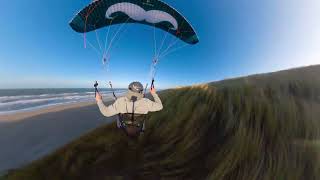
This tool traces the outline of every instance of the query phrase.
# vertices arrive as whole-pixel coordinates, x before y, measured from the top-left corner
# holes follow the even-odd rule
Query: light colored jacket
[[[138,96],[138,100],[134,102],[134,107],[132,102],[129,97],[131,96],[129,92],[126,96],[118,98],[112,105],[106,106],[104,104],[102,100],[97,101],[98,106],[100,110],[100,111],[104,116],[109,117],[119,114],[133,113],[133,106],[134,108],[134,113],[137,114],[148,114],[148,112],[154,112],[159,111],[163,109],[163,106],[161,101],[159,97],[156,93],[151,93],[154,99],[154,101],[152,101],[146,98],[139,98]]]

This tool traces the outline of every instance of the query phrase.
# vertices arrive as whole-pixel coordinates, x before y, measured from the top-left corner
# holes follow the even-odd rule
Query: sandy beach
[[[63,105],[51,107],[34,111],[0,116],[0,173],[10,169],[16,168],[42,157],[69,142],[77,138],[87,132],[105,124],[110,123],[113,119],[102,116],[96,104],[94,103],[79,103],[77,104]]]

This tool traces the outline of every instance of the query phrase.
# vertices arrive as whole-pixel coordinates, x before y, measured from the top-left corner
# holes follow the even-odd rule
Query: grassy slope
[[[320,105],[320,66],[313,66],[304,68],[274,73],[227,80],[206,85],[183,88],[165,91],[161,93],[165,109],[158,113],[151,114],[147,123],[147,132],[138,139],[129,139],[120,131],[116,129],[114,124],[99,128],[64,147],[52,154],[21,169],[10,172],[5,179],[69,179],[122,179],[126,174],[136,179],[241,179],[245,180],[256,179],[319,179],[319,151]]]

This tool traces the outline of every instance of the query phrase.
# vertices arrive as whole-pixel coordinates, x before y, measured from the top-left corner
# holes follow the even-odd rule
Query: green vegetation
[[[62,148],[52,154],[25,167],[11,172],[7,175],[6,179],[58,180],[63,179],[71,180],[76,179],[123,179],[126,175],[138,180],[163,179],[208,179],[267,180],[274,179],[283,180],[320,179],[320,173],[320,132],[320,66],[309,67],[274,73],[227,80],[210,84],[163,91],[160,96],[163,100],[165,109],[158,113],[150,114],[146,133],[138,139],[129,139],[112,124],[99,128]]]

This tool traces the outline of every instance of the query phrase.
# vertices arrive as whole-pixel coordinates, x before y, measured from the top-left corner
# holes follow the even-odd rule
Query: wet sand
[[[80,104],[64,105],[51,107],[31,112],[26,112],[8,115],[4,115],[0,116],[0,173],[9,169],[13,169],[22,166],[46,155],[67,143],[68,143],[86,133],[102,125],[112,122],[114,118],[107,118],[101,115],[97,106],[95,103],[78,103]]]

